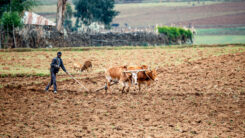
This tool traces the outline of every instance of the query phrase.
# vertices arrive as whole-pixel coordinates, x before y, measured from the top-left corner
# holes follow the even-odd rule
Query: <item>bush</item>
[[[186,42],[187,39],[190,39],[192,42],[193,35],[191,31],[190,30],[186,30],[182,28],[174,27],[162,26],[164,27],[159,27],[157,28],[159,33],[165,34],[168,37],[169,41],[176,42],[178,40],[180,40]]]
[[[14,30],[12,29],[16,27],[20,27],[22,26],[22,22],[21,18],[18,13],[19,12],[4,12],[2,16],[0,24],[1,24],[3,25],[5,30],[10,30],[8,31]]]

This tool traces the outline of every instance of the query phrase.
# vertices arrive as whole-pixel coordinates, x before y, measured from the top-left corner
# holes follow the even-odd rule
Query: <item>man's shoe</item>
[[[58,91],[54,91],[54,94],[58,93],[56,92]]]

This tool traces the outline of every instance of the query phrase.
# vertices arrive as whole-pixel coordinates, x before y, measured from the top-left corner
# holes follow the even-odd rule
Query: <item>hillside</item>
[[[116,4],[115,9],[121,13],[114,19],[113,23],[118,23],[123,26],[126,23],[131,26],[143,26],[161,24],[165,25],[176,24],[184,24],[188,25],[190,23],[194,24],[195,26],[200,28],[221,27],[230,27],[245,26],[245,2],[228,2],[224,3],[210,2],[206,2],[205,5],[203,3],[194,5],[187,3],[189,2],[164,2],[162,3],[140,3],[120,4]],[[56,7],[55,0],[51,0],[52,4],[46,5],[41,5],[33,10],[33,11],[38,13],[54,21],[56,14]],[[46,3],[43,0],[42,3]]]
[[[142,4],[126,4],[122,6],[117,4],[116,9],[120,11],[120,15],[115,18],[114,22],[121,24],[127,23],[132,26],[140,26],[160,24],[165,24],[170,25],[171,23],[178,24],[187,24],[191,23],[198,27],[217,26],[221,25],[224,26],[232,26],[245,25],[245,2],[234,2],[230,3],[219,3],[207,5],[195,6],[196,7],[188,6],[168,6],[164,4],[165,3],[156,5],[154,4],[146,6]]]

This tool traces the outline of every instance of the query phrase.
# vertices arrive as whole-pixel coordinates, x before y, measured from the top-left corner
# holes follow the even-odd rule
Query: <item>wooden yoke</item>
[[[138,72],[144,71],[146,70],[129,70],[125,71],[122,72],[126,73],[131,73],[132,75],[133,80],[132,78],[132,84],[138,85],[137,78],[138,80],[138,75],[137,77]]]

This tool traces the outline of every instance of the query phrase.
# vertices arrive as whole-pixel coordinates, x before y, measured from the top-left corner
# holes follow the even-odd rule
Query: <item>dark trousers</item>
[[[56,78],[56,73],[55,73],[52,71],[50,71],[51,76],[51,80],[49,84],[47,85],[46,90],[48,90],[50,86],[54,85],[54,91],[57,91]]]

